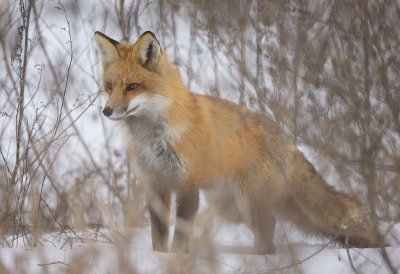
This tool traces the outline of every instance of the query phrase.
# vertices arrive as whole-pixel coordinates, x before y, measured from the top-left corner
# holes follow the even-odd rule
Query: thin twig
[[[61,261],[57,261],[53,262],[44,264],[37,264],[37,265],[42,267],[45,266],[53,265],[58,264],[64,265],[68,266],[69,264],[66,263]]]

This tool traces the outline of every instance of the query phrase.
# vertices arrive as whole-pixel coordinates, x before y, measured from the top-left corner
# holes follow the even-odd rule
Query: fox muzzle
[[[111,116],[113,112],[112,108],[108,107],[106,107],[103,109],[103,113],[106,117],[110,117]]]

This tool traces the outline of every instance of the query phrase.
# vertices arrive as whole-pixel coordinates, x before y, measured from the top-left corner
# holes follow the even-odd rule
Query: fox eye
[[[131,83],[127,85],[126,90],[127,91],[131,91],[137,88],[138,86],[138,84],[136,83]]]
[[[112,89],[112,83],[108,82],[105,83],[106,90],[111,91]]]

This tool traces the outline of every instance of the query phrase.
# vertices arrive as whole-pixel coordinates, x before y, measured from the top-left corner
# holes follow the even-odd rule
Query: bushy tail
[[[314,168],[298,150],[294,157],[294,171],[289,173],[291,184],[291,188],[289,198],[282,206],[282,214],[301,228],[305,233],[309,233],[315,235],[327,236],[344,245],[348,245],[356,247],[374,247],[379,246],[376,235],[373,223],[371,219],[363,209],[359,203],[347,195],[336,191],[325,183],[324,179],[318,174]]]

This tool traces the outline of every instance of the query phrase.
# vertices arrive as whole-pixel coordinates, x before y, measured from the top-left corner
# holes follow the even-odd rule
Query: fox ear
[[[119,42],[112,39],[102,33],[98,31],[96,31],[94,35],[95,40],[97,49],[100,55],[103,64],[109,63],[113,61],[117,58],[119,57],[119,53],[117,47],[119,44]]]
[[[151,71],[156,69],[161,59],[161,50],[160,45],[155,35],[151,31],[146,31],[141,35],[136,43],[135,49],[137,50],[138,61],[141,66]]]

